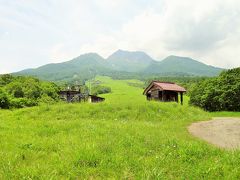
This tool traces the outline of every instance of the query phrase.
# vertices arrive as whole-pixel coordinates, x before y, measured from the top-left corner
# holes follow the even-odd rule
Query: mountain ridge
[[[89,53],[83,54],[77,57],[67,61],[59,63],[52,63],[41,66],[37,68],[26,69],[13,74],[25,75],[29,75],[36,76],[43,79],[55,81],[56,80],[70,79],[74,76],[78,75],[86,79],[90,76],[99,75],[108,75],[112,73],[116,73],[120,72],[144,74],[148,75],[151,74],[156,74],[168,76],[168,75],[172,76],[174,74],[178,75],[181,74],[185,74],[191,76],[215,76],[219,74],[224,69],[208,65],[188,57],[183,57],[179,56],[171,55],[160,61],[154,59],[146,53],[141,51],[130,51],[118,50],[105,59],[97,53]]]
[[[213,76],[217,75],[220,71],[224,70],[224,69],[208,65],[188,57],[184,57],[172,55],[171,55],[160,61],[155,62],[145,69],[144,73],[152,73],[156,74],[160,72],[165,73],[173,73],[171,72],[180,73],[186,72],[189,74],[195,76],[204,76],[202,75],[209,76]]]
[[[140,70],[141,69],[143,69],[155,60],[153,59],[148,55],[144,52],[140,51],[125,51],[118,49],[120,50],[118,50],[112,54],[106,59],[110,64],[113,69],[123,71],[132,72],[136,72]]]

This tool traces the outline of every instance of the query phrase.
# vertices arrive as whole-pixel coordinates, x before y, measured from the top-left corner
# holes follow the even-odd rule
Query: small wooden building
[[[80,102],[83,97],[83,96],[80,91],[70,90],[63,90],[65,91],[60,91],[59,94],[60,98],[65,101],[70,102]]]
[[[95,103],[102,102],[106,99],[98,96],[93,95],[89,95],[88,100],[90,101],[88,102]]]
[[[164,82],[156,81],[152,81],[149,85],[144,91],[143,94],[146,95],[148,101],[149,100],[155,100],[167,102],[169,101],[173,101],[178,102],[178,94],[180,94],[180,100],[182,105],[183,103],[183,93],[187,91],[182,87],[174,83],[170,82]]]
[[[69,103],[74,102],[88,101],[92,103],[96,103],[101,102],[105,100],[106,99],[95,95],[91,95],[82,93],[80,91],[70,90],[63,90],[65,91],[60,91],[59,94],[60,98],[65,101]]]

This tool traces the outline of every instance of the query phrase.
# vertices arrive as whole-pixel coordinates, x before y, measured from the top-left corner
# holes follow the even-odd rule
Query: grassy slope
[[[108,78],[98,77],[107,85],[112,87],[113,93],[104,95],[106,98],[106,102],[97,104],[61,104],[50,106],[45,105],[39,107],[29,108],[11,111],[0,111],[0,179],[9,178],[9,179],[36,178],[44,179],[75,178],[98,178],[115,177],[143,179],[170,178],[179,179],[224,178],[229,179],[233,178],[240,179],[240,155],[239,151],[233,152],[224,151],[205,143],[190,136],[186,130],[186,126],[194,121],[209,119],[211,115],[200,110],[186,105],[182,106],[175,103],[169,103],[147,102],[142,94],[142,89],[128,85],[127,81],[114,81]],[[135,83],[138,81],[130,81]]]
[[[213,112],[210,114],[214,117],[240,117],[240,112],[233,112],[221,111],[219,112]]]

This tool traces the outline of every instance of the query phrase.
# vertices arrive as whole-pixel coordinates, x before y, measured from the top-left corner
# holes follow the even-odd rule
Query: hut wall
[[[147,95],[147,99],[150,100],[168,101],[174,101],[178,102],[178,93],[173,91],[162,91],[155,89],[157,90],[152,90],[150,94],[149,92]]]
[[[153,90],[151,93],[151,99],[158,100],[159,100],[159,90]]]
[[[105,98],[103,98],[96,96],[89,96],[89,97],[88,101],[92,103],[96,103],[101,102],[105,100]]]
[[[178,93],[173,91],[164,91],[163,94],[163,101],[174,101],[178,102]]]

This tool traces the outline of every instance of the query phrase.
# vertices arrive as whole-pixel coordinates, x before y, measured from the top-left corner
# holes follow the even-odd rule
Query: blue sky
[[[0,73],[6,73],[39,66],[48,63],[62,62],[88,52],[96,52],[105,58],[118,49],[144,51],[154,58],[160,60],[169,55],[188,56],[211,65],[228,68],[240,66],[240,0],[213,0],[209,1],[205,0],[200,1],[190,0],[91,0],[0,0]]]

